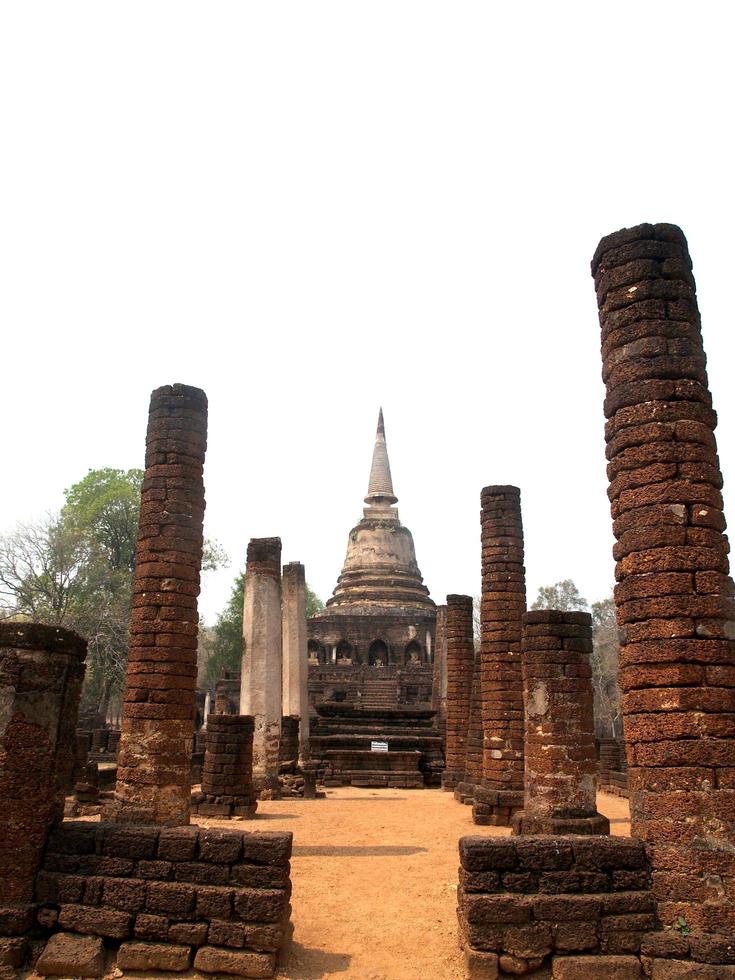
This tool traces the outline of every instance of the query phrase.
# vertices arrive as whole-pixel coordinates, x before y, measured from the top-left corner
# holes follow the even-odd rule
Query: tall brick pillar
[[[719,465],[714,434],[716,420],[709,391],[694,282],[686,239],[678,226],[645,224],[602,238],[592,261],[601,323],[609,488],[617,564],[615,598],[621,635],[620,668],[633,834],[646,842],[652,861],[660,918],[668,926],[681,915],[690,929],[735,934],[735,743],[735,624]]]
[[[26,932],[34,918],[27,908],[33,899],[34,878],[39,866],[50,825],[62,820],[65,794],[71,782],[76,748],[75,730],[87,645],[82,638],[67,630],[35,624],[0,623],[0,908],[0,935]]]
[[[439,727],[443,727],[446,711],[447,677],[446,652],[446,628],[447,608],[445,604],[436,607],[436,617],[433,672],[432,679],[432,707],[436,712],[436,720]]]
[[[472,683],[465,749],[465,767],[463,779],[456,785],[454,792],[455,798],[460,802],[466,805],[473,805],[475,800],[475,794],[481,783],[483,768],[483,738],[482,715],[482,700],[479,652],[474,649],[474,629],[473,631],[473,660]]]
[[[449,595],[447,599],[446,637],[447,681],[445,760],[445,769],[442,775],[442,789],[453,790],[464,777],[467,733],[469,719],[474,662],[472,615],[473,600],[471,596]]]
[[[522,618],[526,608],[523,528],[519,487],[498,485],[485,487],[481,493],[481,526],[482,572],[480,668],[482,687],[483,725],[484,734],[482,786],[475,791],[473,818],[476,824],[509,825],[513,815],[523,807],[524,775],[523,749],[524,741],[524,716],[521,653]]]
[[[244,600],[243,631],[243,652],[241,678],[240,713],[254,717],[255,726],[253,744],[253,781],[256,791],[269,790],[276,794],[278,790],[279,749],[282,706],[282,628],[281,595],[281,538],[251,539],[248,545]]]
[[[151,395],[134,580],[129,650],[123,705],[114,820],[175,825],[188,823],[190,810],[190,774],[194,732],[198,618],[197,607],[203,544],[204,489],[203,474],[207,429],[207,398],[202,390],[179,384],[157,388]]]
[[[284,566],[282,579],[283,681],[283,716],[297,716],[299,720],[299,760],[304,763],[309,755],[308,653],[307,646],[306,586],[304,564],[294,562]]]
[[[525,712],[524,778],[524,809],[512,818],[513,833],[526,834],[609,834],[609,821],[596,811],[597,763],[594,735],[593,700],[590,660],[592,649],[591,617],[588,613],[536,609],[523,616],[522,665]]]

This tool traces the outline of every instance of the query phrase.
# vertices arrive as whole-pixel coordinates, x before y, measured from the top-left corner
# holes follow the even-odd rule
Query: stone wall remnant
[[[608,834],[609,820],[596,811],[597,763],[594,736],[593,700],[590,660],[592,649],[591,617],[589,613],[554,610],[534,610],[523,615],[522,665],[525,712],[525,776],[524,809],[513,816],[512,827],[515,834]]]
[[[474,660],[472,617],[473,601],[471,596],[451,594],[447,596],[446,640],[447,674],[445,769],[442,775],[442,789],[453,790],[464,777],[467,733],[471,701]]]
[[[284,565],[282,574],[283,648],[283,716],[296,716],[299,720],[299,760],[303,763],[309,758],[309,721],[306,589],[305,570],[303,564],[295,562]]]
[[[716,419],[708,384],[692,264],[684,232],[671,224],[644,224],[603,237],[592,260],[601,329],[609,489],[615,543],[616,577],[615,600],[621,639],[620,666],[633,835],[646,842],[652,862],[659,916],[666,927],[683,920],[688,930],[724,934],[729,942],[735,932],[735,897],[726,882],[735,879],[735,617],[721,489],[722,481],[714,433]]]
[[[505,485],[491,485],[481,491],[482,590],[480,616],[480,668],[484,732],[482,786],[476,790],[473,817],[476,824],[509,825],[512,817],[523,805],[524,768],[523,757],[524,723],[521,653],[522,617],[526,609],[524,542],[519,487]]]
[[[243,650],[240,698],[240,713],[254,717],[255,724],[253,746],[253,779],[256,793],[265,790],[278,794],[279,751],[282,708],[282,623],[281,600],[281,538],[253,538],[248,544],[245,583],[243,624]]]
[[[207,398],[202,390],[176,383],[156,389],[151,396],[134,579],[128,661],[123,706],[114,817],[117,821],[181,825],[189,821],[192,743],[194,734],[198,620],[197,604],[203,544],[204,489],[203,472],[207,432]]]
[[[28,909],[33,900],[34,876],[38,870],[49,828],[63,818],[65,793],[70,789],[76,751],[75,729],[87,647],[86,641],[69,630],[36,624],[7,622],[0,624],[0,904],[4,911],[0,919],[0,934],[21,934],[29,930]]]

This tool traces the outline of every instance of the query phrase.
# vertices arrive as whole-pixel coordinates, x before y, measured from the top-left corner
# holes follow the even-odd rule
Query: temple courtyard
[[[276,974],[286,980],[315,980],[322,977],[341,976],[371,980],[423,980],[427,978],[463,978],[465,974],[456,921],[458,838],[466,834],[508,835],[509,828],[474,826],[471,807],[458,805],[452,794],[436,789],[412,792],[394,789],[375,790],[345,787],[328,791],[324,800],[261,801],[255,824],[247,824],[248,829],[293,830],[294,843],[291,867],[294,935],[287,961]],[[628,800],[599,792],[598,810],[610,819],[612,835],[629,835]],[[208,827],[229,827],[230,822],[197,818],[197,824]]]

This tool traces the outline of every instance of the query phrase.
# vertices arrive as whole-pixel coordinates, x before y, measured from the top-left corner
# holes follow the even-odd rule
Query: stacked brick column
[[[64,796],[72,777],[75,754],[75,727],[86,653],[86,642],[71,631],[34,624],[2,623],[0,627],[0,934],[23,934],[33,922],[28,908],[33,899],[33,885],[49,828],[63,817]]]
[[[432,708],[436,711],[437,725],[443,726],[446,710],[447,674],[446,657],[446,628],[447,608],[445,604],[436,608],[436,617],[432,687]]]
[[[475,650],[474,656],[470,705],[465,751],[465,767],[464,776],[454,789],[455,798],[460,802],[469,805],[474,804],[475,794],[481,783],[483,771],[483,746],[482,701],[479,652]]]
[[[253,742],[254,723],[252,717],[237,715],[222,715],[210,714],[207,719],[205,742],[205,752],[201,783],[201,793],[196,796],[197,812],[201,815],[223,817],[248,818],[254,816],[257,806],[252,784]]]
[[[465,769],[466,742],[471,700],[474,659],[472,617],[472,596],[448,595],[447,599],[446,636],[447,682],[445,759],[446,764],[442,779],[442,789],[453,790],[464,777]]]
[[[594,739],[593,696],[589,658],[592,651],[591,617],[588,613],[538,609],[523,616],[522,661],[525,714],[525,780],[524,809],[513,817],[514,834],[609,834],[609,821],[598,813],[596,807],[596,755]]]
[[[475,791],[474,821],[478,824],[509,825],[512,815],[523,807],[523,754],[524,722],[521,668],[521,645],[522,617],[526,608],[523,530],[521,512],[520,491],[517,487],[500,485],[483,488],[481,495],[482,583],[480,652],[484,735],[482,787]]]
[[[253,716],[255,724],[253,747],[253,781],[258,792],[278,793],[279,751],[282,705],[281,542],[279,538],[251,539],[248,546],[245,585],[243,625],[243,653],[241,677],[240,713]]]
[[[309,738],[308,662],[305,570],[303,564],[294,562],[284,566],[282,581],[283,599],[282,603],[283,623],[283,716],[296,716],[299,720],[299,734],[298,757],[302,762],[308,760]]]
[[[677,226],[661,224],[625,229],[601,240],[592,262],[601,322],[609,487],[617,564],[615,597],[621,634],[620,671],[630,782],[632,832],[647,843],[652,862],[659,914],[665,926],[682,917],[690,929],[735,935],[735,895],[729,883],[735,880],[735,666],[733,590],[728,564],[720,471],[713,431],[717,423],[708,386],[695,288],[686,238]]]
[[[117,775],[115,820],[178,825],[189,821],[191,756],[194,731],[198,617],[197,606],[203,543],[204,488],[203,475],[207,427],[207,398],[202,390],[178,384],[157,389],[151,395],[134,581],[129,650]]]

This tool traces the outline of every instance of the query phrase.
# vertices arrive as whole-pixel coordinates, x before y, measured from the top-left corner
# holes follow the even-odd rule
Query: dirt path
[[[471,808],[457,803],[452,795],[438,790],[410,791],[343,788],[328,791],[327,799],[314,801],[290,800],[260,803],[257,819],[246,829],[281,829],[294,831],[294,853],[292,863],[294,940],[289,961],[278,975],[285,980],[307,980],[326,977],[348,977],[363,980],[448,980],[465,977],[459,948],[455,910],[458,860],[457,838],[472,833],[505,834],[508,828],[478,828],[472,823]],[[627,801],[600,793],[598,808],[610,818],[613,835],[629,834]],[[215,826],[217,821],[200,821]]]

